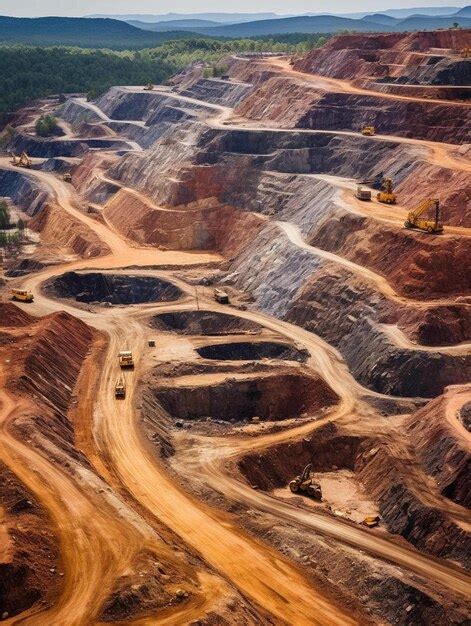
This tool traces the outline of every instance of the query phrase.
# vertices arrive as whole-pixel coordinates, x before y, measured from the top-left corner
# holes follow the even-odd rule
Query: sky
[[[288,3],[284,0],[248,0],[237,0],[237,4],[230,0],[174,0],[170,3],[164,0],[0,0],[0,15],[6,15],[22,17],[32,17],[50,15],[73,16],[83,16],[89,14],[106,13],[110,14],[139,13],[160,14],[170,12],[185,13],[208,12],[272,12],[286,14],[309,12],[331,12],[340,13],[383,10],[391,8],[430,6],[465,6],[469,0],[355,0],[338,0],[334,3],[330,0],[292,0]]]

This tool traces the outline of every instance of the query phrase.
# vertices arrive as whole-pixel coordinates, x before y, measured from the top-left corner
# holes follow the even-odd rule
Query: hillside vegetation
[[[307,50],[325,41],[325,37],[318,36],[302,42],[277,42],[271,38],[262,41],[252,40],[240,40],[222,41],[195,38],[168,42],[158,47],[135,51],[117,51],[59,47],[45,48],[20,45],[3,45],[0,49],[0,115],[14,111],[33,99],[61,93],[85,92],[95,97],[113,85],[136,85],[150,83],[159,84],[188,64],[197,61],[216,63],[229,53],[262,50],[298,52]]]

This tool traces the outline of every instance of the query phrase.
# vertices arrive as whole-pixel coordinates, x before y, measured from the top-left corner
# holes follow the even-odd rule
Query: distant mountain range
[[[298,16],[246,22],[234,24],[200,25],[195,21],[186,27],[184,19],[170,22],[145,23],[137,21],[131,22],[136,27],[157,32],[163,32],[170,27],[174,30],[190,30],[199,34],[214,37],[227,37],[231,38],[264,36],[272,34],[305,33],[331,33],[347,30],[366,32],[384,31],[397,32],[412,30],[431,30],[439,28],[449,28],[457,21],[462,28],[471,28],[471,16],[467,12],[469,6],[450,16],[438,16],[417,14],[398,19],[386,14],[371,14],[358,19],[333,15]]]
[[[122,21],[109,19],[96,19],[55,17],[35,18],[17,18],[0,16],[0,42],[11,42],[45,46],[58,45],[100,48],[125,49],[141,49],[147,47],[154,47],[165,41],[176,39],[198,37],[202,36],[191,32],[181,31],[152,32],[140,29]]]
[[[260,37],[269,35],[326,33],[333,33],[345,30],[364,32],[398,32],[416,30],[433,30],[439,28],[448,28],[457,22],[463,28],[471,28],[471,7],[464,7],[451,16],[414,14],[400,19],[384,13],[374,13],[355,19],[348,17],[332,15],[314,15],[261,19],[245,22],[220,24],[215,21],[191,17],[154,23],[137,21],[128,22],[107,18],[65,18],[61,17],[25,18],[0,17],[0,42],[13,42],[45,46],[58,45],[100,48],[125,49],[139,49],[156,46],[166,41],[206,36],[220,38]]]

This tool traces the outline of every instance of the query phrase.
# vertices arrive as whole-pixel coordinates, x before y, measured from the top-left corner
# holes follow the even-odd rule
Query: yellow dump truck
[[[361,131],[362,135],[367,136],[371,136],[375,135],[375,127],[373,126],[364,126]]]
[[[12,289],[11,288],[10,293],[13,299],[14,300],[22,302],[33,302],[34,298],[32,292],[26,290],[16,289]]]
[[[118,356],[119,360],[119,365],[122,369],[127,368],[132,368],[134,367],[134,363],[132,353],[131,351],[120,351]]]
[[[124,379],[120,379],[116,382],[115,389],[115,397],[118,398],[125,398],[126,391],[125,384],[123,380]]]

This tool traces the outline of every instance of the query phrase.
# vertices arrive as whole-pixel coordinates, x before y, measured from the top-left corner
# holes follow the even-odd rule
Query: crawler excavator
[[[18,158],[14,153],[10,153],[11,155],[11,164],[16,166],[19,167],[30,168],[32,164],[31,160],[25,151],[24,150]]]
[[[361,133],[362,135],[367,136],[371,136],[375,135],[375,127],[373,126],[366,126],[362,128]]]
[[[321,486],[317,483],[314,482],[310,474],[311,472],[312,464],[308,464],[304,469],[302,473],[289,482],[289,487],[292,493],[304,492],[305,494],[310,496],[314,499],[320,501],[322,500],[322,493]]]
[[[396,204],[396,194],[393,193],[392,178],[383,178],[381,186],[381,190],[377,195],[377,201],[388,204]]]
[[[404,223],[405,228],[416,229],[432,234],[439,234],[443,232],[443,225],[440,221],[440,204],[438,199],[426,199],[417,207],[408,213],[407,219]],[[426,219],[421,219],[421,216],[430,209],[433,209],[434,213],[434,220]]]

